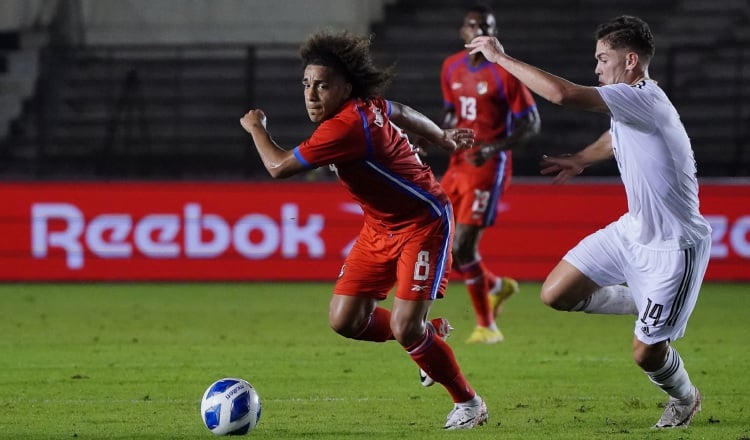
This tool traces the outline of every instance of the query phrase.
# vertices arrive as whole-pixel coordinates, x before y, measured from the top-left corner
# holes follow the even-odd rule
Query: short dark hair
[[[329,29],[325,29],[311,35],[300,48],[300,55],[304,68],[308,65],[317,65],[330,67],[343,76],[352,86],[351,97],[365,99],[380,95],[389,84],[393,76],[393,66],[385,68],[379,68],[374,64],[370,51],[372,36],[362,36],[347,30],[336,32]]]
[[[628,48],[635,52],[641,57],[645,57],[647,62],[653,58],[655,51],[655,47],[653,36],[647,23],[638,17],[626,15],[622,15],[599,25],[595,33],[596,41],[600,40],[609,44],[612,49],[617,49]]]
[[[480,26],[484,32],[491,36],[495,36],[497,33],[497,24],[495,15],[491,7],[486,4],[482,3],[477,3],[468,9],[467,14],[471,13],[475,13],[481,15],[483,21]],[[492,16],[492,24],[488,23],[488,17]]]
[[[494,13],[491,7],[486,4],[482,3],[479,3],[474,5],[469,8],[468,12],[478,13],[484,15],[494,15]]]

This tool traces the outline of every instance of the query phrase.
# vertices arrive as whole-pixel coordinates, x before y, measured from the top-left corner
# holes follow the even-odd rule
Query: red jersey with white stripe
[[[365,222],[378,229],[395,232],[406,232],[417,229],[447,214],[449,200],[428,166],[422,163],[403,131],[389,120],[390,103],[381,97],[369,100],[352,99],[345,103],[337,115],[322,122],[309,139],[302,142],[294,151],[296,158],[310,168],[328,165],[337,173],[340,182],[361,206],[365,215]]]

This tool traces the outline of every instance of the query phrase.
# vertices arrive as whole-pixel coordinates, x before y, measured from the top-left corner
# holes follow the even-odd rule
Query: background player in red
[[[464,280],[476,315],[477,325],[467,342],[488,344],[501,342],[504,338],[495,321],[500,312],[504,301],[519,290],[517,282],[513,278],[495,276],[483,263],[479,250],[479,243],[484,229],[494,224],[499,201],[510,182],[512,168],[511,161],[511,149],[518,147],[539,132],[540,120],[534,99],[528,89],[514,77],[496,64],[488,62],[481,53],[469,54],[466,49],[445,58],[442,66],[441,83],[444,105],[443,127],[469,128],[475,131],[476,147],[468,151],[457,151],[451,155],[449,165],[441,182],[454,205],[456,222],[456,232],[453,246],[454,268]],[[496,22],[494,14],[488,7],[480,5],[469,9],[459,32],[466,44],[481,35],[496,36]]]
[[[266,129],[266,118],[261,110],[249,110],[239,122],[249,132],[266,169],[275,178],[283,178],[328,164],[336,173],[340,182],[364,210],[364,225],[356,242],[341,268],[329,309],[329,323],[336,332],[348,338],[378,342],[396,339],[420,368],[427,372],[433,380],[443,385],[453,398],[454,406],[443,427],[447,429],[465,429],[484,424],[487,419],[487,409],[484,401],[471,387],[460,370],[452,350],[443,340],[450,328],[446,320],[439,318],[426,322],[432,302],[444,294],[450,269],[453,228],[452,206],[429,167],[423,164],[401,128],[413,132],[450,151],[473,145],[473,132],[467,129],[442,129],[428,118],[407,106],[386,100],[379,95],[391,78],[391,70],[379,69],[372,64],[369,39],[348,32],[334,33],[324,31],[311,36],[300,50],[304,68],[303,82],[305,103],[309,118],[318,125],[312,136],[290,151],[279,148]],[[385,299],[395,284],[396,290],[391,311],[377,305]]]

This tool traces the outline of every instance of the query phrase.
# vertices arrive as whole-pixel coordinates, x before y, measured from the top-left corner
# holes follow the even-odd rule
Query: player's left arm
[[[266,169],[272,178],[284,178],[292,176],[308,169],[308,168],[296,158],[293,152],[285,150],[278,145],[272,138],[266,127],[266,117],[262,110],[256,109],[251,109],[240,120],[242,127],[252,136],[254,144],[263,163]]]
[[[495,155],[500,151],[511,150],[523,145],[540,132],[541,122],[537,108],[534,106],[522,116],[514,120],[516,125],[510,135],[495,142],[488,143],[473,151],[467,157],[470,162],[476,166],[480,166],[490,158]]]
[[[454,151],[458,149],[467,149],[474,145],[474,132],[470,129],[442,129],[433,121],[425,115],[406,105],[394,101],[390,101],[390,111],[389,118],[398,126],[423,138],[428,142],[439,146],[448,151]]]

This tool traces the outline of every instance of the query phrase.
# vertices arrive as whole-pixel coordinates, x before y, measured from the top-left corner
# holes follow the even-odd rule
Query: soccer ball
[[[236,378],[223,378],[210,385],[204,394],[201,403],[201,414],[204,425],[215,435],[243,435],[252,431],[260,419],[262,406],[260,398],[254,387],[245,380]]]

